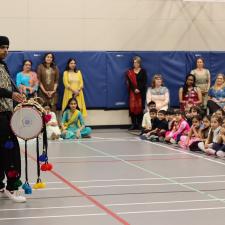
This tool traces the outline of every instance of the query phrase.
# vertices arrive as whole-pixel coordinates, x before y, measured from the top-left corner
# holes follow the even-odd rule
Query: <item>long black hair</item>
[[[69,71],[70,70],[69,65],[71,62],[72,61],[74,61],[76,64],[76,59],[74,58],[69,58],[66,65],[66,71]],[[75,66],[74,71],[76,73],[78,71],[77,66]]]
[[[185,96],[187,94],[188,90],[187,81],[189,77],[192,77],[193,79],[193,87],[196,87],[196,83],[195,85],[196,81],[196,77],[192,74],[188,74],[185,79],[185,82],[183,86],[183,96]]]
[[[52,64],[51,62],[50,67],[55,68],[56,67],[55,62],[55,57],[53,53],[51,52],[47,52],[46,54],[45,52],[43,59],[43,63],[41,63],[45,66],[43,67],[46,67],[46,63],[45,58],[46,60],[47,55],[52,55]]]
[[[70,104],[73,100],[74,101],[77,103],[77,110],[81,111],[80,110],[80,109],[78,105],[77,99],[73,96],[73,97],[69,99],[65,109],[64,108],[63,114],[66,110],[70,109]]]

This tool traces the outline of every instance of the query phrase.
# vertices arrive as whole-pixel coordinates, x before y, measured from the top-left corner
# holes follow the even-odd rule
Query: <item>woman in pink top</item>
[[[152,81],[151,87],[148,88],[146,96],[146,100],[147,104],[152,101],[154,101],[156,104],[156,108],[158,111],[161,110],[166,110],[168,109],[169,99],[169,91],[165,86],[164,88],[163,80],[162,76],[159,74],[157,74],[153,76]]]
[[[37,78],[37,74],[33,71],[31,69],[32,65],[32,61],[30,60],[24,60],[23,65],[23,71],[17,73],[16,78],[16,82],[17,86],[22,94],[23,94],[28,98],[34,97],[37,96],[37,92],[39,84],[39,82]]]

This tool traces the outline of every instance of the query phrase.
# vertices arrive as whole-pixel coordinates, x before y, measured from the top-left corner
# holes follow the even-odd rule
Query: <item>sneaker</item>
[[[127,130],[135,130],[136,129],[135,125],[131,125],[129,129]]]
[[[159,137],[159,142],[165,142],[165,138],[163,137]]]
[[[225,153],[222,151],[220,150],[216,152],[216,155],[221,158],[224,158],[225,157]]]
[[[90,135],[86,135],[81,138],[91,138],[91,136]]]
[[[141,135],[140,138],[142,140],[147,140],[147,139],[146,135]]]
[[[154,142],[159,142],[159,139],[157,138],[153,138],[149,141]]]
[[[216,151],[213,149],[209,148],[205,150],[205,153],[209,155],[215,155]]]
[[[176,140],[175,141],[172,137],[170,140],[170,143],[175,144],[177,143]]]
[[[158,137],[156,135],[152,135],[146,138],[148,139],[148,140],[152,142],[155,142],[156,141]]]
[[[20,203],[26,202],[26,197],[22,195],[22,193],[18,190],[11,192],[7,190],[4,191],[4,192],[7,197],[15,202]]]

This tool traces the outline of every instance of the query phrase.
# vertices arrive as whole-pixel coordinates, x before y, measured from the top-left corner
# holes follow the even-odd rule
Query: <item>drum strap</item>
[[[43,151],[46,155],[47,157],[48,145],[47,134],[46,125],[44,119],[44,115],[43,118]]]
[[[37,183],[40,182],[40,168],[39,153],[39,139],[37,136],[36,141],[36,147],[37,161],[37,174],[38,178],[37,179]]]
[[[30,194],[32,193],[32,189],[29,184],[28,179],[28,161],[27,146],[27,140],[25,140],[25,182],[22,186],[23,190],[24,188],[25,194]]]
[[[27,148],[27,140],[25,140],[25,178],[27,184],[28,182],[28,163]]]

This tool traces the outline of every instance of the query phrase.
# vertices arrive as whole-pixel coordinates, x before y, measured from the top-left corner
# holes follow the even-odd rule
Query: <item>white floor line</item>
[[[146,205],[165,204],[173,204],[186,203],[190,203],[209,202],[215,202],[219,200],[211,199],[201,199],[199,200],[190,200],[172,201],[168,201],[150,202],[140,202],[122,203],[106,204],[104,205],[108,207],[125,206],[131,206]],[[42,210],[47,210],[62,209],[81,208],[90,208],[97,207],[94,205],[71,205],[69,206],[60,206],[44,207],[40,207],[22,208],[10,208],[0,209],[0,212],[11,211],[23,211]],[[225,199],[220,199],[223,200]]]
[[[120,140],[124,140],[124,138],[120,139],[122,138],[117,138],[107,137],[103,137],[91,136],[94,138],[102,140],[113,140],[117,139],[115,140],[119,139]],[[132,137],[128,137],[131,139],[132,139]]]
[[[160,144],[161,143],[157,143],[146,141],[144,141],[144,142],[152,144],[156,146],[164,147],[165,148],[169,149],[173,151],[179,152],[186,155],[189,155],[199,158],[215,163],[223,165],[225,165],[225,163],[220,161],[209,158],[206,156],[199,155],[186,151],[172,148],[168,146]]]
[[[130,155],[127,154],[123,155],[116,155],[114,156],[121,157],[137,157],[154,156],[166,156],[181,155],[181,153],[157,153],[155,154],[138,154],[134,155],[136,154]],[[97,158],[111,158],[110,156],[98,155],[96,156],[82,156],[72,157],[74,156],[70,157],[49,157],[49,159],[80,159]]]
[[[134,212],[136,211],[126,212],[117,212],[117,215],[121,215],[136,214],[142,214],[157,213],[161,213],[178,212],[185,212],[202,211],[219,210],[224,210],[225,208],[225,207],[209,207],[207,208],[197,208],[181,209],[174,209],[170,210],[172,209],[166,210],[156,210],[142,211],[138,211]]]
[[[25,211],[40,210],[48,210],[61,209],[65,209],[80,208],[92,208],[97,206],[93,205],[74,205],[76,206],[72,205],[73,206],[69,205],[71,206],[60,206],[44,207],[39,207],[23,208],[12,208],[0,209],[0,212],[11,211]]]
[[[92,214],[79,214],[65,215],[61,215],[45,216],[38,216],[22,217],[13,217],[9,218],[11,217],[0,218],[0,221],[18,220],[26,220],[41,219],[60,218],[77,217],[82,217],[99,216],[105,216],[109,214],[103,213],[94,213]]]
[[[69,140],[53,141],[49,141],[50,145],[52,143],[58,143],[56,144],[61,143],[61,144],[64,143],[62,144],[81,143],[79,142],[86,143],[95,143],[110,142],[139,142],[135,139],[121,139],[117,138],[119,139],[101,139],[101,140],[99,139],[95,140],[91,139],[85,139],[73,140]]]
[[[117,141],[118,139],[121,140],[133,140],[134,138],[132,136],[128,137],[121,137],[123,138],[115,137],[105,137],[91,136],[94,138],[102,140],[113,140]]]
[[[212,207],[208,208],[197,208],[179,209],[160,210],[138,211],[122,212],[116,212],[117,215],[121,215],[138,214],[143,214],[156,213],[160,213],[179,212],[186,212],[201,211],[220,210],[224,210],[225,208],[225,207]],[[44,216],[40,216],[22,217],[11,217],[0,218],[0,221],[20,220],[46,219],[49,218],[60,218],[77,217],[81,217],[100,216],[105,216],[108,214],[104,213],[95,213],[91,214],[80,214],[64,215],[60,215]]]
[[[115,159],[119,160],[132,167],[136,168],[154,176],[163,178],[168,181],[172,183],[175,183],[185,188],[196,192],[202,195],[205,195],[213,199],[219,199],[216,196],[209,194],[203,191],[201,191],[197,189],[184,184],[181,184],[175,180],[171,179],[167,177],[165,177],[157,173],[140,166],[139,166],[135,164],[122,159],[118,157],[116,157],[110,154],[92,147],[88,145],[83,143],[78,143],[82,146],[87,147],[87,148],[99,153],[110,156]],[[224,203],[225,203],[224,201],[220,201]]]
[[[116,155],[114,156],[121,157],[137,157],[154,156],[166,156],[181,155],[181,153],[157,153],[155,154],[140,154],[134,155],[136,154],[132,155]],[[64,156],[58,157],[47,157],[50,159],[81,159],[98,158],[112,158],[109,156],[99,155],[95,156],[97,155],[93,156],[80,156],[72,157],[74,156],[62,157]],[[21,158],[21,160],[25,160],[25,158]]]
[[[101,185],[83,186],[77,186],[80,188],[84,189],[101,188],[105,188],[122,187],[133,187],[150,186],[163,186],[178,185],[182,185],[199,184],[210,184],[221,183],[225,183],[225,181],[205,181],[203,182],[184,182],[174,183],[168,182],[170,183],[155,183],[151,184],[147,183],[137,184],[138,183],[132,184],[126,184],[108,185]],[[38,192],[38,190],[40,191],[57,190],[64,190],[71,189],[68,187],[50,187],[52,188],[37,189]]]
[[[50,140],[48,141],[49,145],[52,144],[73,144],[81,142],[84,143],[94,143],[111,142],[136,142],[140,141],[133,138],[131,139],[111,138],[103,139],[94,139],[90,138],[90,139],[68,140],[56,140],[52,141]],[[29,140],[27,143],[27,145],[31,145],[35,146],[36,145],[36,141],[34,140]],[[19,143],[22,147],[24,145],[24,141],[23,140],[19,141]],[[39,143],[42,144],[42,140],[39,140]]]
[[[108,179],[90,180],[70,180],[71,183],[88,183],[105,182],[110,182],[131,181],[141,181],[158,180],[164,180],[164,178],[155,177],[153,178],[143,178],[125,179]],[[196,176],[178,177],[168,177],[171,179],[191,179],[208,178],[225,177],[225,175],[209,175],[207,176]],[[52,181],[48,182],[44,182],[47,184],[62,184],[62,182],[58,181]],[[35,183],[31,183],[29,184],[33,184]]]
[[[122,185],[124,184],[112,185],[99,185],[93,186],[95,185],[91,186],[80,186],[78,187],[83,189],[98,188],[102,188],[125,187],[131,187],[148,186],[160,186],[177,185],[181,185],[198,184],[210,184],[221,183],[225,183],[225,181],[206,181],[204,182],[188,182],[182,183],[184,182],[179,182],[179,184],[177,183],[160,183],[150,184],[146,183],[140,184],[129,184],[125,185],[127,184]]]
[[[188,203],[205,202],[214,202],[219,200],[213,199],[203,199],[201,200],[182,200],[178,201],[180,200],[174,201],[167,201],[151,202],[146,202],[130,203],[119,203],[111,204],[107,204],[105,205],[109,207],[116,206],[129,206],[142,205],[146,205],[163,204],[173,204],[184,203]],[[225,199],[219,199],[221,200],[225,200]]]

